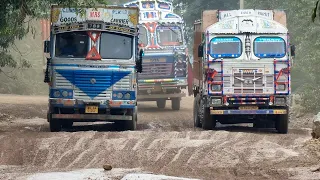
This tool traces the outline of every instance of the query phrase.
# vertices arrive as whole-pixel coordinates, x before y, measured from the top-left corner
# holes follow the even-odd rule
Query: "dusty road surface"
[[[320,143],[316,140],[311,140],[310,131],[311,119],[307,118],[292,119],[289,133],[285,135],[276,134],[271,130],[259,130],[243,126],[220,127],[212,131],[205,131],[193,128],[192,115],[192,96],[182,99],[182,107],[180,111],[172,111],[168,102],[167,108],[159,111],[154,102],[144,102],[139,104],[138,130],[122,132],[110,131],[112,125],[91,124],[84,126],[76,126],[72,129],[57,133],[51,133],[45,119],[47,106],[47,97],[0,95],[0,179],[43,179],[43,177],[54,177],[65,174],[66,179],[72,179],[74,173],[90,179],[120,179],[132,172],[139,173],[143,172],[188,178],[209,179],[320,179]],[[104,164],[109,164],[113,166],[113,170],[105,172],[101,169]]]

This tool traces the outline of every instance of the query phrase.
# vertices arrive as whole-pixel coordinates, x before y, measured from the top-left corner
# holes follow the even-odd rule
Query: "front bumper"
[[[52,119],[61,119],[76,120],[81,122],[82,121],[111,121],[132,120],[132,116],[122,115],[114,115],[96,114],[52,114]]]
[[[133,109],[136,105],[136,100],[87,100],[71,99],[51,98],[49,99],[49,103],[52,107],[67,108],[85,108],[86,105],[95,105],[102,109],[110,109],[114,108],[127,109]]]
[[[170,90],[172,89],[183,88],[187,87],[188,83],[186,78],[169,78],[167,79],[150,79],[138,80],[138,83],[139,91],[147,90],[156,91]]]
[[[258,110],[210,110],[210,114],[213,115],[276,115],[287,114],[288,112],[287,110],[283,109],[260,109]]]

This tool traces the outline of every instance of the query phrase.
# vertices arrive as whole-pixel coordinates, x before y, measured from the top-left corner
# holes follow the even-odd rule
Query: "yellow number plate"
[[[239,110],[257,110],[260,109],[256,106],[241,106],[240,105]]]
[[[98,106],[86,106],[85,111],[85,113],[98,113]]]
[[[274,112],[273,110],[274,114],[287,114],[287,111],[285,110],[274,110]]]
[[[224,114],[224,111],[222,110],[210,110],[210,114],[215,115]]]

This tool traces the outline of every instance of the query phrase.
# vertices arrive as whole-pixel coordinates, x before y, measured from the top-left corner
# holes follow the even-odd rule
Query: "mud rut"
[[[183,98],[181,111],[171,111],[171,104],[167,102],[167,108],[163,110],[158,110],[154,102],[145,102],[139,104],[138,130],[134,132],[119,132],[111,131],[112,125],[93,125],[77,126],[72,129],[57,133],[49,132],[48,124],[44,118],[47,106],[47,99],[43,97],[30,101],[30,97],[16,96],[0,96],[0,178],[16,178],[37,172],[60,171],[88,168],[100,168],[106,163],[118,168],[141,168],[141,170],[161,174],[206,179],[282,179],[295,178],[299,179],[315,177],[320,178],[320,172],[311,172],[313,168],[320,165],[319,156],[309,150],[305,144],[310,138],[310,129],[291,127],[289,134],[285,135],[276,134],[271,130],[259,130],[244,126],[238,126],[220,127],[213,131],[205,131],[193,128],[192,115],[192,97]]]

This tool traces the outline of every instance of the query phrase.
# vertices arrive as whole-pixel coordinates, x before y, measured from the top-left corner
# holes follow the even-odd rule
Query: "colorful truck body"
[[[141,68],[143,51],[138,49],[138,26],[139,8],[128,8],[113,6],[102,6],[91,8],[67,8],[53,5],[51,9],[51,17],[50,40],[44,42],[45,53],[51,54],[47,60],[45,75],[45,82],[49,84],[49,103],[48,120],[51,131],[59,131],[64,127],[71,127],[74,122],[87,122],[104,121],[113,122],[121,128],[132,130],[136,129],[137,117],[137,85],[136,78],[137,72],[141,72]]]
[[[138,101],[156,101],[158,108],[165,108],[167,99],[172,101],[172,109],[176,110],[180,110],[180,102],[181,98],[187,96],[181,89],[186,89],[188,85],[187,79],[188,73],[187,67],[188,63],[188,58],[185,39],[184,36],[184,22],[182,18],[173,12],[173,8],[172,1],[166,0],[137,0],[124,4],[125,7],[137,7],[140,9],[139,28],[139,41],[140,45],[145,51],[143,63],[143,73],[138,75]]]
[[[287,133],[288,127],[291,80],[290,71],[291,60],[294,55],[294,45],[290,45],[290,38],[286,24],[286,15],[284,11],[276,10],[260,10],[246,9],[244,10],[233,10],[229,11],[213,10],[207,10],[203,12],[201,20],[195,22],[194,27],[194,51],[193,72],[194,79],[193,84],[194,98],[194,126],[206,129],[211,129],[216,126],[217,121],[222,124],[253,123],[255,127],[269,127],[262,125],[270,124],[274,127],[281,133]]]

